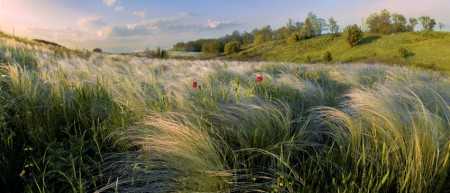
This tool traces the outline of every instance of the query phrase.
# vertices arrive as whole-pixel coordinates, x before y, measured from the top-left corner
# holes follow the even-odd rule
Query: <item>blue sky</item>
[[[333,16],[342,25],[357,23],[361,24],[364,17],[373,12],[384,8],[413,17],[424,15],[431,15],[446,24],[450,24],[450,1],[446,0],[288,0],[0,0],[0,29],[7,32],[59,42],[70,47],[91,49],[95,47],[99,47],[111,51],[133,51],[160,46],[169,47],[176,42],[200,38],[217,37],[235,30],[245,30],[250,31],[254,28],[269,24],[275,27],[284,25],[289,18],[296,20],[303,20],[306,14],[311,11],[322,17],[327,18]]]

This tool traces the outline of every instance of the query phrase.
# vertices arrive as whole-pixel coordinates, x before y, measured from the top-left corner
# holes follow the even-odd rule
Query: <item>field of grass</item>
[[[352,193],[386,192],[413,193],[450,193],[450,80],[447,75],[437,72],[396,66],[357,64],[323,65],[300,65],[293,63],[259,62],[231,62],[215,60],[159,60],[128,56],[92,54],[81,57],[70,52],[62,54],[43,45],[36,46],[2,38],[0,42],[0,61],[1,65],[0,88],[0,192],[65,192],[247,192],[308,193],[321,192]],[[266,44],[260,47],[262,58],[289,57],[291,47],[300,50],[311,41],[335,42],[328,48],[339,61],[363,55],[374,43],[394,48],[403,39],[395,34],[341,53],[342,38],[333,40],[323,37],[289,46],[286,52],[276,49],[264,51]],[[441,41],[450,41],[446,36],[432,41],[416,41],[405,44],[418,54],[410,60],[429,59],[425,53],[440,54],[426,49],[428,45],[445,45]],[[379,48],[371,53],[391,52],[387,49]],[[293,55],[293,61],[303,60],[301,55]],[[403,34],[399,36],[423,37],[417,34]],[[317,55],[327,48],[317,46]],[[192,82],[197,81],[199,87],[193,87]],[[262,77],[262,81],[256,81],[255,76]],[[417,45],[423,43],[422,52]],[[257,52],[248,50],[240,54]]]
[[[373,63],[396,64],[403,64],[427,68],[450,71],[450,33],[446,32],[409,32],[407,33],[398,33],[390,35],[365,34],[359,46],[351,48],[342,36],[334,37],[330,35],[326,35],[290,44],[282,40],[267,42],[260,45],[252,46],[237,54],[229,57],[233,59],[248,60],[253,59],[302,63],[319,63],[323,62],[323,55],[328,50],[332,55],[333,59],[330,63]],[[411,53],[404,57],[398,52],[402,48],[406,49]]]

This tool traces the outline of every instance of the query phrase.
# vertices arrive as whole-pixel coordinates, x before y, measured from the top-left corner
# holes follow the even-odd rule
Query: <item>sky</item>
[[[450,27],[450,0],[286,0],[0,0],[0,30],[18,35],[54,41],[69,47],[81,49],[90,49],[98,47],[110,52],[129,52],[158,47],[169,48],[176,42],[185,41],[201,38],[213,38],[222,36],[235,30],[244,31],[250,31],[256,27],[271,25],[275,28],[284,25],[290,18],[296,21],[303,20],[308,12],[313,12],[319,16],[325,18],[334,17],[341,26],[349,24],[361,24],[364,18],[371,13],[385,9],[412,17],[428,15],[433,17]]]

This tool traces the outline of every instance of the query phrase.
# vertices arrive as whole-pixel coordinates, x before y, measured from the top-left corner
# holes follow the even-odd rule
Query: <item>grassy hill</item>
[[[400,33],[389,35],[365,34],[359,46],[352,48],[347,44],[343,36],[334,37],[330,35],[325,35],[318,37],[289,44],[284,40],[271,41],[258,45],[253,45],[245,49],[239,53],[228,57],[228,58],[243,60],[257,60],[280,61],[302,63],[309,63],[324,62],[322,58],[326,51],[331,52],[333,58],[332,63],[353,63],[357,62],[395,64],[404,64],[428,68],[450,71],[450,33],[444,32],[409,32],[407,33]],[[409,53],[407,57],[402,57],[399,50],[402,48],[407,49]]]

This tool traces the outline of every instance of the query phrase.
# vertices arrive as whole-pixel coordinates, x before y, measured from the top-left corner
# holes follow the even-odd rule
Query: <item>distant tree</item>
[[[254,41],[255,44],[260,44],[269,41],[273,40],[272,39],[272,30],[270,26],[267,26],[263,28],[262,29],[255,32],[255,36]]]
[[[292,19],[289,19],[285,26],[284,26],[280,28],[274,32],[274,39],[288,39],[291,35],[297,31],[296,27]]]
[[[198,41],[190,41],[185,44],[185,50],[183,51],[194,52],[200,52],[202,49],[202,44],[201,40],[196,40]]]
[[[247,45],[252,43],[254,38],[253,35],[247,32],[245,32],[241,35],[242,37],[242,44]]]
[[[295,29],[288,26],[285,26],[280,28],[274,32],[274,39],[286,39],[290,37],[293,32],[294,34],[295,30]]]
[[[363,33],[361,29],[358,25],[354,24],[356,25],[351,25],[346,27],[344,31],[345,38],[351,47],[353,47],[357,45],[361,40],[363,36]]]
[[[418,20],[415,18],[409,18],[408,31],[413,32],[414,32],[418,23]]]
[[[242,41],[240,32],[236,30],[231,34],[231,41],[235,41],[240,42]]]
[[[303,25],[302,30],[307,37],[309,38],[317,36],[322,34],[323,29],[326,27],[326,22],[324,19],[320,18],[316,15],[314,13],[310,12],[307,16]]]
[[[149,57],[150,56],[154,58],[158,58],[163,59],[168,57],[168,52],[166,50],[162,49],[159,47],[157,48],[153,51],[152,51],[148,49],[147,48],[144,52],[145,56]]]
[[[292,44],[298,42],[300,40],[299,33],[292,33],[290,36],[289,38],[288,36],[287,43]]]
[[[232,41],[225,44],[224,50],[224,54],[226,55],[235,54],[233,53],[238,53],[240,50],[240,42],[236,41]]]
[[[98,48],[95,48],[94,47],[93,52],[98,53],[102,53],[103,52],[102,49]]]
[[[222,43],[217,40],[211,40],[204,42],[202,45],[202,51],[203,53],[214,54],[218,54],[222,52],[223,48]]]
[[[336,20],[332,17],[328,19],[329,29],[330,33],[334,35],[337,35],[339,32],[339,27]]]
[[[392,14],[392,27],[391,32],[394,33],[404,32],[408,31],[408,25],[406,17],[400,14]]]
[[[366,21],[366,23],[368,27],[370,32],[375,33],[388,34],[392,32],[391,25],[392,27],[391,17],[391,13],[387,10],[383,10],[379,13],[374,13],[369,16]]]
[[[295,31],[299,31],[303,28],[304,24],[304,22],[296,22],[295,25]]]
[[[445,29],[445,24],[441,22],[439,22],[438,26],[440,31],[443,31],[444,27]]]
[[[186,43],[182,42],[180,42],[176,43],[173,47],[173,50],[180,51],[187,51],[185,50],[186,48]]]
[[[289,30],[295,30],[295,25],[292,19],[290,18],[289,18],[287,23],[286,26]]]
[[[302,35],[305,39],[309,38],[314,37],[314,25],[312,20],[308,19],[306,19],[302,28],[300,31]]]
[[[435,26],[436,26],[436,22],[435,19],[432,18],[428,16],[421,16],[423,17],[419,17],[419,20],[422,26],[424,31],[433,31]]]
[[[146,57],[152,57],[153,55],[153,51],[148,48],[145,48],[144,52],[143,50],[143,56]]]

